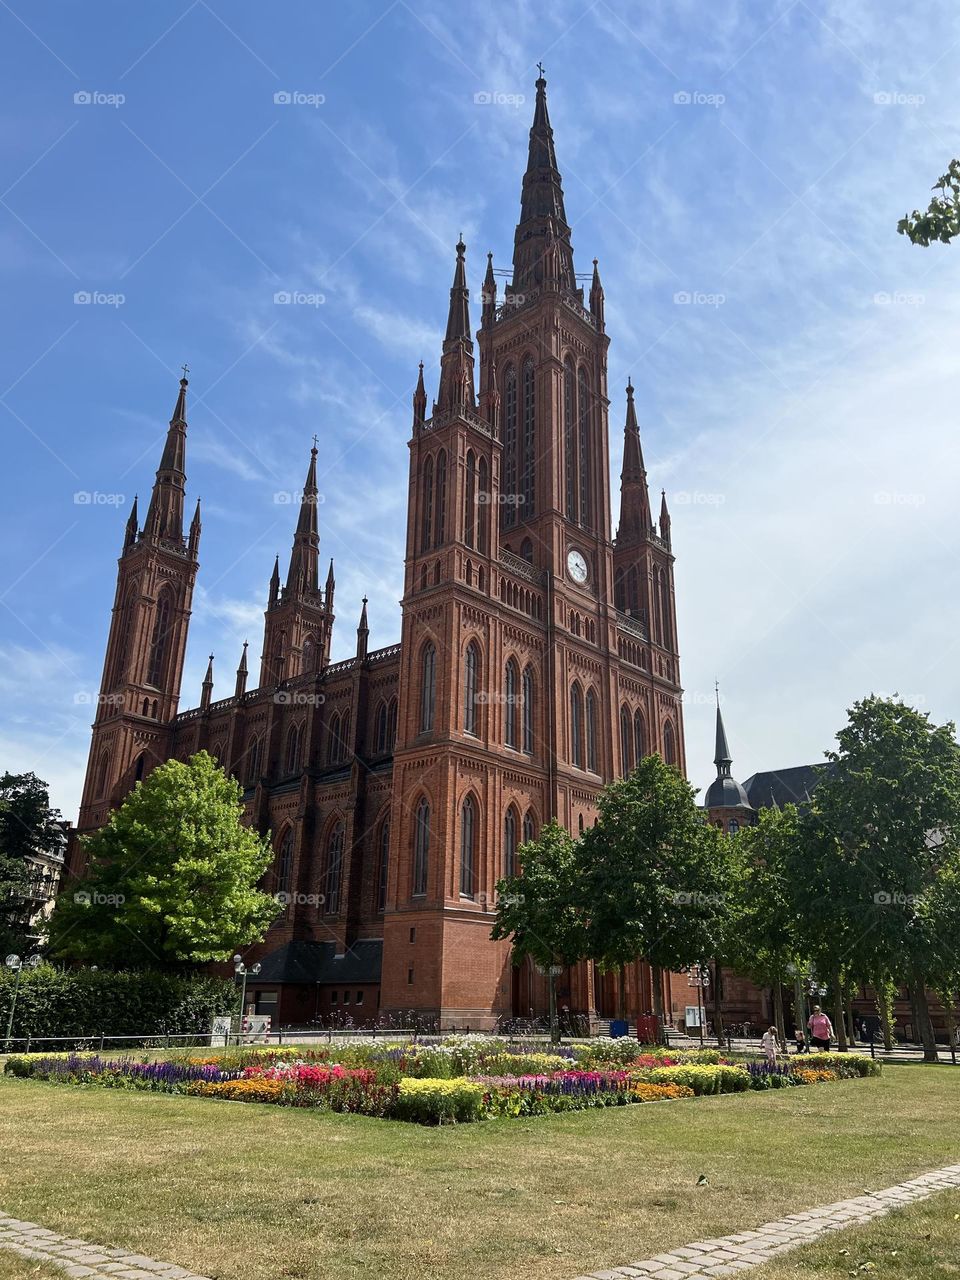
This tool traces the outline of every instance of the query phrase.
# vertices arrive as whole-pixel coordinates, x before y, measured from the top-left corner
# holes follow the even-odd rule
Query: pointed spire
[[[426,416],[427,400],[423,374],[424,366],[423,361],[420,361],[417,385],[413,397],[413,423],[414,431],[423,426]]]
[[[325,607],[328,613],[332,612],[333,608],[335,589],[334,562],[331,557],[325,588]]]
[[[368,647],[369,629],[367,615],[367,608],[368,600],[365,595],[362,600],[362,607],[359,624],[357,630],[357,657],[363,659],[367,656]]]
[[[273,570],[271,575],[269,587],[269,601],[271,605],[276,602],[279,596],[280,586],[279,561],[279,556],[276,556]]]
[[[716,745],[714,762],[717,768],[718,776],[730,776],[732,758],[727,741],[719,700],[718,684],[716,690],[717,705],[716,710]]]
[[[236,674],[235,698],[239,699],[243,697],[246,691],[246,686],[248,674],[247,655],[248,643],[244,640],[241,659]]]
[[[448,321],[441,360],[440,381],[436,408],[443,412],[450,412],[464,408],[475,409],[473,341],[470,335],[469,292],[466,285],[465,246],[461,237],[456,246],[457,256],[453,284],[451,288]]]
[[[671,518],[668,510],[665,490],[661,490],[662,495],[659,522],[660,537],[669,549],[671,545]]]
[[[286,588],[299,594],[318,591],[318,560],[319,540],[317,514],[318,496],[316,469],[317,447],[314,443],[303,491],[286,582]]]
[[[183,510],[185,486],[186,412],[186,390],[188,383],[185,375],[180,381],[179,395],[169,427],[153,490],[144,528],[145,535],[157,539],[183,543]]]
[[[202,689],[200,706],[202,710],[208,709],[211,703],[212,693],[214,683],[213,668],[214,655],[211,653],[209,657],[208,665],[204,679],[202,683]]]
[[[594,258],[593,263],[593,275],[589,298],[590,310],[596,320],[598,330],[603,333],[605,328],[604,313],[604,293],[598,269],[598,259]]]
[[[523,178],[520,217],[515,234],[512,291],[525,292],[541,283],[576,293],[576,286],[569,226],[566,221],[560,173],[558,169],[546,99],[546,83],[541,69],[541,76],[536,82],[536,102],[533,123],[530,131],[527,168]]]
[[[616,540],[621,543],[646,537],[652,529],[652,520],[647,482],[635,406],[632,382],[628,379],[626,390],[627,403],[625,420],[623,461],[621,473],[621,494],[620,515]]]
[[[138,520],[138,496],[135,495],[131,509],[130,514],[126,523],[123,547],[124,551],[136,542],[139,529]]]
[[[496,318],[497,298],[497,286],[493,268],[493,254],[488,251],[487,260],[487,268],[483,286],[482,301],[482,323],[485,328],[491,326]]]
[[[195,556],[198,550],[201,531],[202,527],[201,522],[201,508],[200,499],[198,498],[193,518],[190,527],[188,543],[188,550]]]

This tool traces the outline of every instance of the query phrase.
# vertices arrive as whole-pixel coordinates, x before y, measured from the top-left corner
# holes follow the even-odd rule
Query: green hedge
[[[175,1034],[184,1035],[209,1033],[213,1017],[235,1011],[239,1003],[234,985],[229,981],[205,975],[181,975],[159,972],[122,972],[60,969],[43,964],[36,969],[22,969],[12,1034],[14,1038],[71,1036],[82,1037]],[[4,1035],[17,975],[5,967],[0,967],[0,1036]]]

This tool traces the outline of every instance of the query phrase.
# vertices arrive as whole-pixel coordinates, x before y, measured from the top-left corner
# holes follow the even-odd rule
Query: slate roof
[[[825,773],[832,770],[832,764],[826,763],[818,765],[805,765],[756,773],[746,780],[743,785],[751,806],[756,809],[776,806],[781,807],[788,803],[803,806],[809,803],[818,782]]]
[[[352,984],[379,983],[381,978],[382,940],[358,940],[343,955],[337,956],[335,941],[294,940],[283,945],[262,960],[258,983],[268,982],[310,984],[323,983],[341,983]]]

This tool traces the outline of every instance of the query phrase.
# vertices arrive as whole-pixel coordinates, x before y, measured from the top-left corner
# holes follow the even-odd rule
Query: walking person
[[[808,1025],[812,1045],[824,1052],[830,1049],[830,1043],[834,1035],[832,1024],[829,1017],[825,1014],[820,1006],[816,1004],[808,1021]]]
[[[806,1041],[803,1026],[798,1022],[795,1028],[795,1035],[796,1053],[799,1054],[806,1052]]]
[[[771,1025],[761,1038],[761,1046],[765,1054],[768,1063],[775,1066],[777,1064],[778,1040],[778,1035],[776,1026]]]

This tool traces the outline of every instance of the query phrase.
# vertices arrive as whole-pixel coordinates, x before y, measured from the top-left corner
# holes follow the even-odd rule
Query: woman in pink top
[[[814,1009],[808,1021],[812,1044],[822,1050],[829,1050],[831,1040],[834,1034],[831,1021],[818,1004]]]

